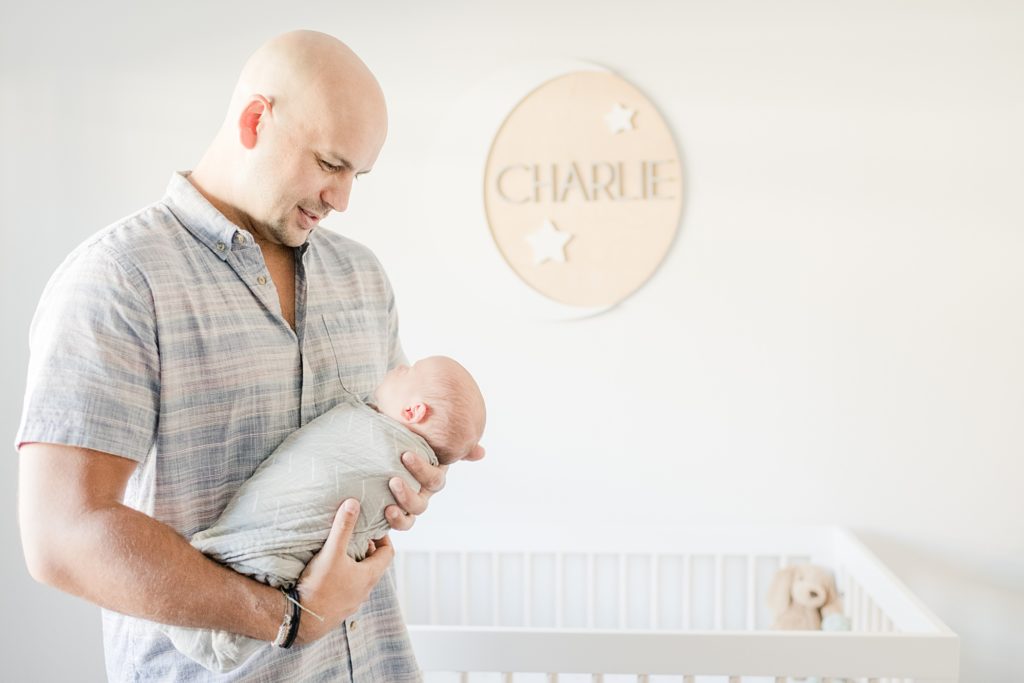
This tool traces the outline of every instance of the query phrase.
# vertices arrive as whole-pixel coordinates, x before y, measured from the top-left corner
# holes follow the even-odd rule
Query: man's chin
[[[300,247],[307,242],[311,234],[315,231],[318,226],[313,226],[308,228],[297,224],[291,224],[286,229],[278,232],[277,237],[279,243],[285,246],[295,248]]]
[[[288,246],[295,247],[300,247],[308,241],[310,237],[316,229],[316,227],[306,230],[301,230],[296,234],[287,236],[289,237]]]

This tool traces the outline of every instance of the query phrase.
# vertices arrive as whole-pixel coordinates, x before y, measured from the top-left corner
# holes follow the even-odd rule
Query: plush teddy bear
[[[819,630],[822,625],[822,620],[832,615],[842,615],[843,609],[833,576],[826,568],[810,564],[803,564],[784,567],[777,572],[767,592],[766,601],[775,618],[772,629],[802,629]]]

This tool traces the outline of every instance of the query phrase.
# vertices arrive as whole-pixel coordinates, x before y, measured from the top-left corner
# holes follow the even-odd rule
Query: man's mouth
[[[313,227],[317,225],[321,219],[321,217],[298,206],[300,212],[306,217],[308,222],[311,223],[309,227]]]

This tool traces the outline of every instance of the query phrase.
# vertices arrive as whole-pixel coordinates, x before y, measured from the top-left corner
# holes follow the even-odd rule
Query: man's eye
[[[342,166],[333,165],[319,158],[319,164],[325,171],[330,172],[337,172],[341,170]]]

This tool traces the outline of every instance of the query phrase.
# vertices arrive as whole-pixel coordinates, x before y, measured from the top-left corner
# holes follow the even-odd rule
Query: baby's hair
[[[438,373],[436,385],[424,397],[431,409],[432,414],[422,427],[423,435],[430,444],[441,464],[447,464],[461,459],[467,455],[478,442],[483,432],[486,417],[483,398],[476,383],[466,370],[452,360],[460,372],[450,373]]]

